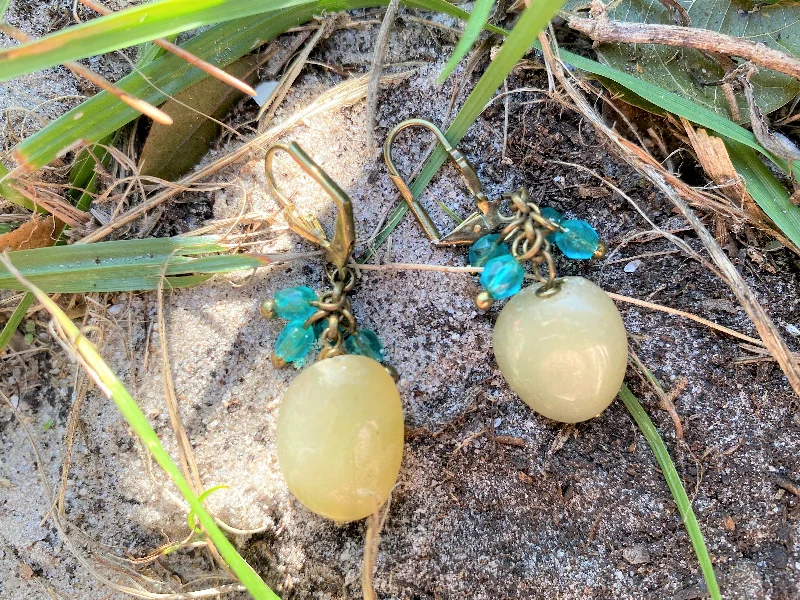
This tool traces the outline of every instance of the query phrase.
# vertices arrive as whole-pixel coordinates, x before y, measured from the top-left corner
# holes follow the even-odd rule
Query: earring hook
[[[326,260],[341,269],[347,264],[353,251],[355,243],[355,231],[352,204],[350,198],[316,162],[307,155],[300,145],[295,142],[275,144],[268,149],[265,155],[265,173],[271,190],[282,206],[289,227],[304,238],[321,246],[325,252]],[[338,211],[333,239],[329,241],[316,216],[301,212],[280,190],[275,180],[272,164],[276,151],[286,151],[300,168],[324,189],[337,205]]]
[[[426,120],[416,118],[402,121],[390,131],[384,145],[384,158],[391,178],[429,238],[437,245],[441,246],[470,244],[513,218],[502,215],[499,211],[499,201],[492,201],[487,198],[474,168],[468,159],[459,149],[452,146],[442,131],[434,124]],[[448,154],[461,174],[469,191],[474,197],[479,210],[469,216],[448,234],[442,236],[427,212],[417,198],[415,198],[408,185],[397,169],[392,156],[392,146],[399,132],[411,127],[420,127],[432,132],[438,143]]]

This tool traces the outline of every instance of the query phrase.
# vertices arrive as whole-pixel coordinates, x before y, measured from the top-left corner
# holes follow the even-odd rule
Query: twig
[[[76,62],[67,62],[63,64],[77,76],[83,77],[98,87],[110,93],[126,104],[157,122],[166,125],[170,125],[174,122],[171,117],[159,109],[144,101],[133,96],[115,85],[102,76]],[[26,33],[13,26],[6,23],[0,23],[0,30],[22,43],[27,43],[32,40]]]
[[[278,125],[260,134],[234,151],[203,168],[186,176],[169,189],[155,195],[139,205],[119,215],[109,224],[99,228],[75,243],[90,243],[101,240],[108,235],[170,199],[191,184],[204,179],[222,168],[245,158],[256,150],[262,150],[268,144],[297,124],[331,109],[356,102],[365,96],[367,84],[367,76],[361,76],[344,82],[323,94],[307,107],[297,112]],[[398,81],[407,78],[412,72],[405,72],[385,76],[384,80],[388,82]]]
[[[255,97],[257,93],[251,86],[221,69],[175,44],[165,39],[157,39],[152,41],[160,47],[168,51],[223,82],[251,96]],[[107,15],[113,12],[101,4],[92,0],[77,0],[87,7],[102,15]]]
[[[641,361],[637,355],[633,350],[629,350],[629,356],[637,367],[652,386],[659,398],[660,402],[660,408],[669,414],[674,424],[676,435],[676,440],[681,443],[684,439],[684,434],[682,422],[673,401],[685,388],[687,384],[687,380],[683,377],[674,389],[668,393],[663,388],[660,383],[654,375]]]
[[[749,343],[760,347],[764,347],[764,343],[760,340],[751,337],[734,330],[693,314],[677,309],[639,299],[617,294],[610,292],[606,292],[612,299],[627,303],[644,307],[689,319],[721,332]]]
[[[377,150],[377,145],[374,133],[378,100],[379,87],[386,53],[392,29],[395,22],[400,4],[400,0],[390,0],[376,40],[367,90],[366,122],[368,150],[370,154],[375,154]]]
[[[711,234],[684,200],[696,201],[701,194],[667,171],[642,150],[609,128],[584,97],[567,78],[562,63],[556,62],[549,40],[543,40],[543,52],[545,59],[554,64],[554,71],[561,85],[572,99],[580,113],[591,122],[597,132],[606,137],[619,151],[621,158],[644,175],[671,201],[697,233],[698,237],[719,269],[730,288],[755,326],[761,338],[782,369],[794,391],[800,396],[800,368],[778,330],[744,279]]]
[[[779,487],[787,491],[788,491],[796,496],[800,497],[800,486],[795,483],[789,479],[785,477],[776,474],[771,477],[774,483]]]
[[[336,29],[339,20],[334,16],[327,20],[320,21],[314,34],[286,71],[275,90],[271,94],[267,102],[259,109],[258,118],[260,126],[272,120],[276,110],[288,93],[292,85],[302,70],[310,54],[320,40]]]
[[[778,50],[773,49],[763,44],[704,29],[669,25],[633,23],[609,20],[604,18],[597,19],[583,18],[570,18],[568,24],[570,28],[585,34],[597,43],[659,44],[676,47],[691,48],[714,53],[740,57],[759,65],[800,79],[800,60]]]
[[[379,537],[381,520],[379,510],[368,516],[366,520],[366,529],[364,545],[362,576],[362,594],[364,600],[378,600],[375,593],[373,579],[375,566],[377,558],[377,545]]]

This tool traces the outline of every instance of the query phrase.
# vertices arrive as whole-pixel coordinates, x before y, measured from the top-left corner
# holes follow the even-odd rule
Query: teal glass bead
[[[344,342],[345,349],[348,354],[352,354],[365,356],[379,362],[383,361],[385,357],[385,349],[374,331],[370,329],[360,329],[354,335],[350,335]]]
[[[549,207],[541,208],[541,215],[556,224],[561,224],[564,220],[563,216],[560,212],[553,208]]]
[[[597,233],[591,225],[585,221],[581,220],[566,220],[561,223],[564,230],[555,233],[554,238],[556,244],[559,248],[568,258],[586,260],[592,258],[599,245],[599,237]]]
[[[480,278],[480,282],[491,295],[495,299],[502,299],[510,297],[520,291],[524,277],[524,269],[519,263],[510,253],[490,260],[485,264],[483,273]]]
[[[288,322],[278,337],[275,344],[275,353],[282,359],[287,362],[297,362],[304,358],[311,348],[315,341],[315,337],[313,327],[303,327],[304,323],[304,319],[299,319]]]
[[[292,321],[295,320],[306,320],[316,312],[316,309],[308,303],[317,299],[316,293],[310,288],[305,286],[299,286],[281,290],[276,293],[274,297],[274,309],[276,314],[281,318]]]
[[[498,243],[499,238],[499,234],[490,234],[481,237],[469,247],[469,265],[476,267],[480,267],[485,266],[488,261],[494,258],[505,255],[511,254],[507,244],[502,242]]]
[[[322,319],[317,321],[313,324],[313,328],[315,339],[319,340],[328,326],[328,319]]]

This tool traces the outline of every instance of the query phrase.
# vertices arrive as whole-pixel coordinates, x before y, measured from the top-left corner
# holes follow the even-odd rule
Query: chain
[[[531,262],[533,274],[537,280],[544,284],[539,291],[543,294],[557,289],[559,281],[556,277],[555,265],[551,252],[551,245],[547,238],[551,233],[564,230],[561,226],[551,221],[542,215],[540,207],[530,200],[528,192],[525,188],[519,188],[516,192],[503,194],[505,198],[509,199],[516,211],[513,218],[500,233],[500,241],[511,242],[511,252],[515,259],[521,263],[527,261]],[[542,266],[546,267],[544,272],[542,272]]]
[[[331,357],[347,354],[342,346],[343,339],[340,327],[353,336],[357,329],[355,318],[352,313],[350,301],[348,295],[355,287],[357,280],[356,272],[351,268],[346,266],[340,268],[330,264],[325,271],[332,285],[332,289],[322,293],[317,301],[311,301],[310,305],[318,309],[305,323],[305,327],[309,327],[323,319],[327,319],[327,325],[320,337],[323,347],[319,356],[320,360]]]

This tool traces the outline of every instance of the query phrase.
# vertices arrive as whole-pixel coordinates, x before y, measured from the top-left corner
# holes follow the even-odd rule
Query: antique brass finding
[[[320,320],[327,319],[327,325],[320,337],[323,346],[318,358],[322,359],[345,354],[343,347],[342,329],[352,335],[356,333],[357,327],[348,296],[357,283],[357,273],[348,264],[355,245],[355,231],[352,204],[349,197],[305,152],[295,141],[288,144],[279,143],[270,147],[265,154],[265,172],[271,189],[283,207],[286,219],[291,229],[306,239],[319,245],[325,250],[326,274],[333,288],[323,293],[318,300],[308,302],[317,311],[305,321],[304,327],[311,327]],[[330,242],[316,217],[302,212],[277,188],[272,167],[274,156],[278,150],[286,151],[305,172],[326,190],[338,207],[334,238]],[[273,353],[272,363],[277,367],[286,366],[286,362]],[[262,312],[270,313],[270,308],[262,306]]]
[[[421,119],[410,119],[400,123],[389,132],[384,147],[384,156],[391,178],[428,236],[437,246],[468,245],[514,218],[502,215],[499,211],[500,200],[489,200],[485,194],[474,168],[464,154],[458,149],[453,147],[438,127],[431,122]],[[399,173],[392,157],[392,146],[397,135],[405,129],[411,127],[421,127],[433,133],[438,143],[449,155],[462,175],[469,191],[474,197],[479,210],[469,216],[447,235],[442,236],[421,203],[413,195],[407,183]]]
[[[288,144],[280,143],[271,146],[267,151],[265,157],[265,172],[271,190],[283,206],[287,222],[291,229],[306,239],[319,245],[325,250],[326,261],[341,269],[345,267],[353,251],[355,242],[355,232],[352,205],[350,198],[305,152],[295,141]],[[301,212],[278,188],[274,176],[272,165],[275,153],[280,150],[287,152],[298,165],[327,192],[337,205],[338,211],[333,239],[330,242],[316,217]]]
[[[519,263],[531,262],[534,277],[543,284],[536,292],[539,297],[553,296],[561,287],[563,281],[557,278],[549,238],[555,233],[568,231],[558,223],[545,217],[537,203],[531,200],[526,189],[522,188],[510,193],[504,193],[500,199],[489,200],[484,193],[475,169],[461,151],[451,145],[439,128],[423,119],[409,119],[395,126],[388,135],[384,147],[384,157],[392,180],[427,234],[435,244],[442,246],[471,244],[496,230],[500,229],[496,244],[510,243],[511,256]],[[475,198],[479,210],[472,214],[443,238],[422,205],[413,195],[407,183],[399,173],[392,157],[392,146],[398,134],[408,127],[421,127],[433,133],[438,143],[449,155],[464,178],[468,189]],[[484,290],[476,298],[477,306],[485,311],[492,305],[493,297],[489,290]],[[508,200],[514,213],[506,215],[500,212],[501,200]],[[607,249],[604,243],[599,242],[592,258],[601,258]]]

